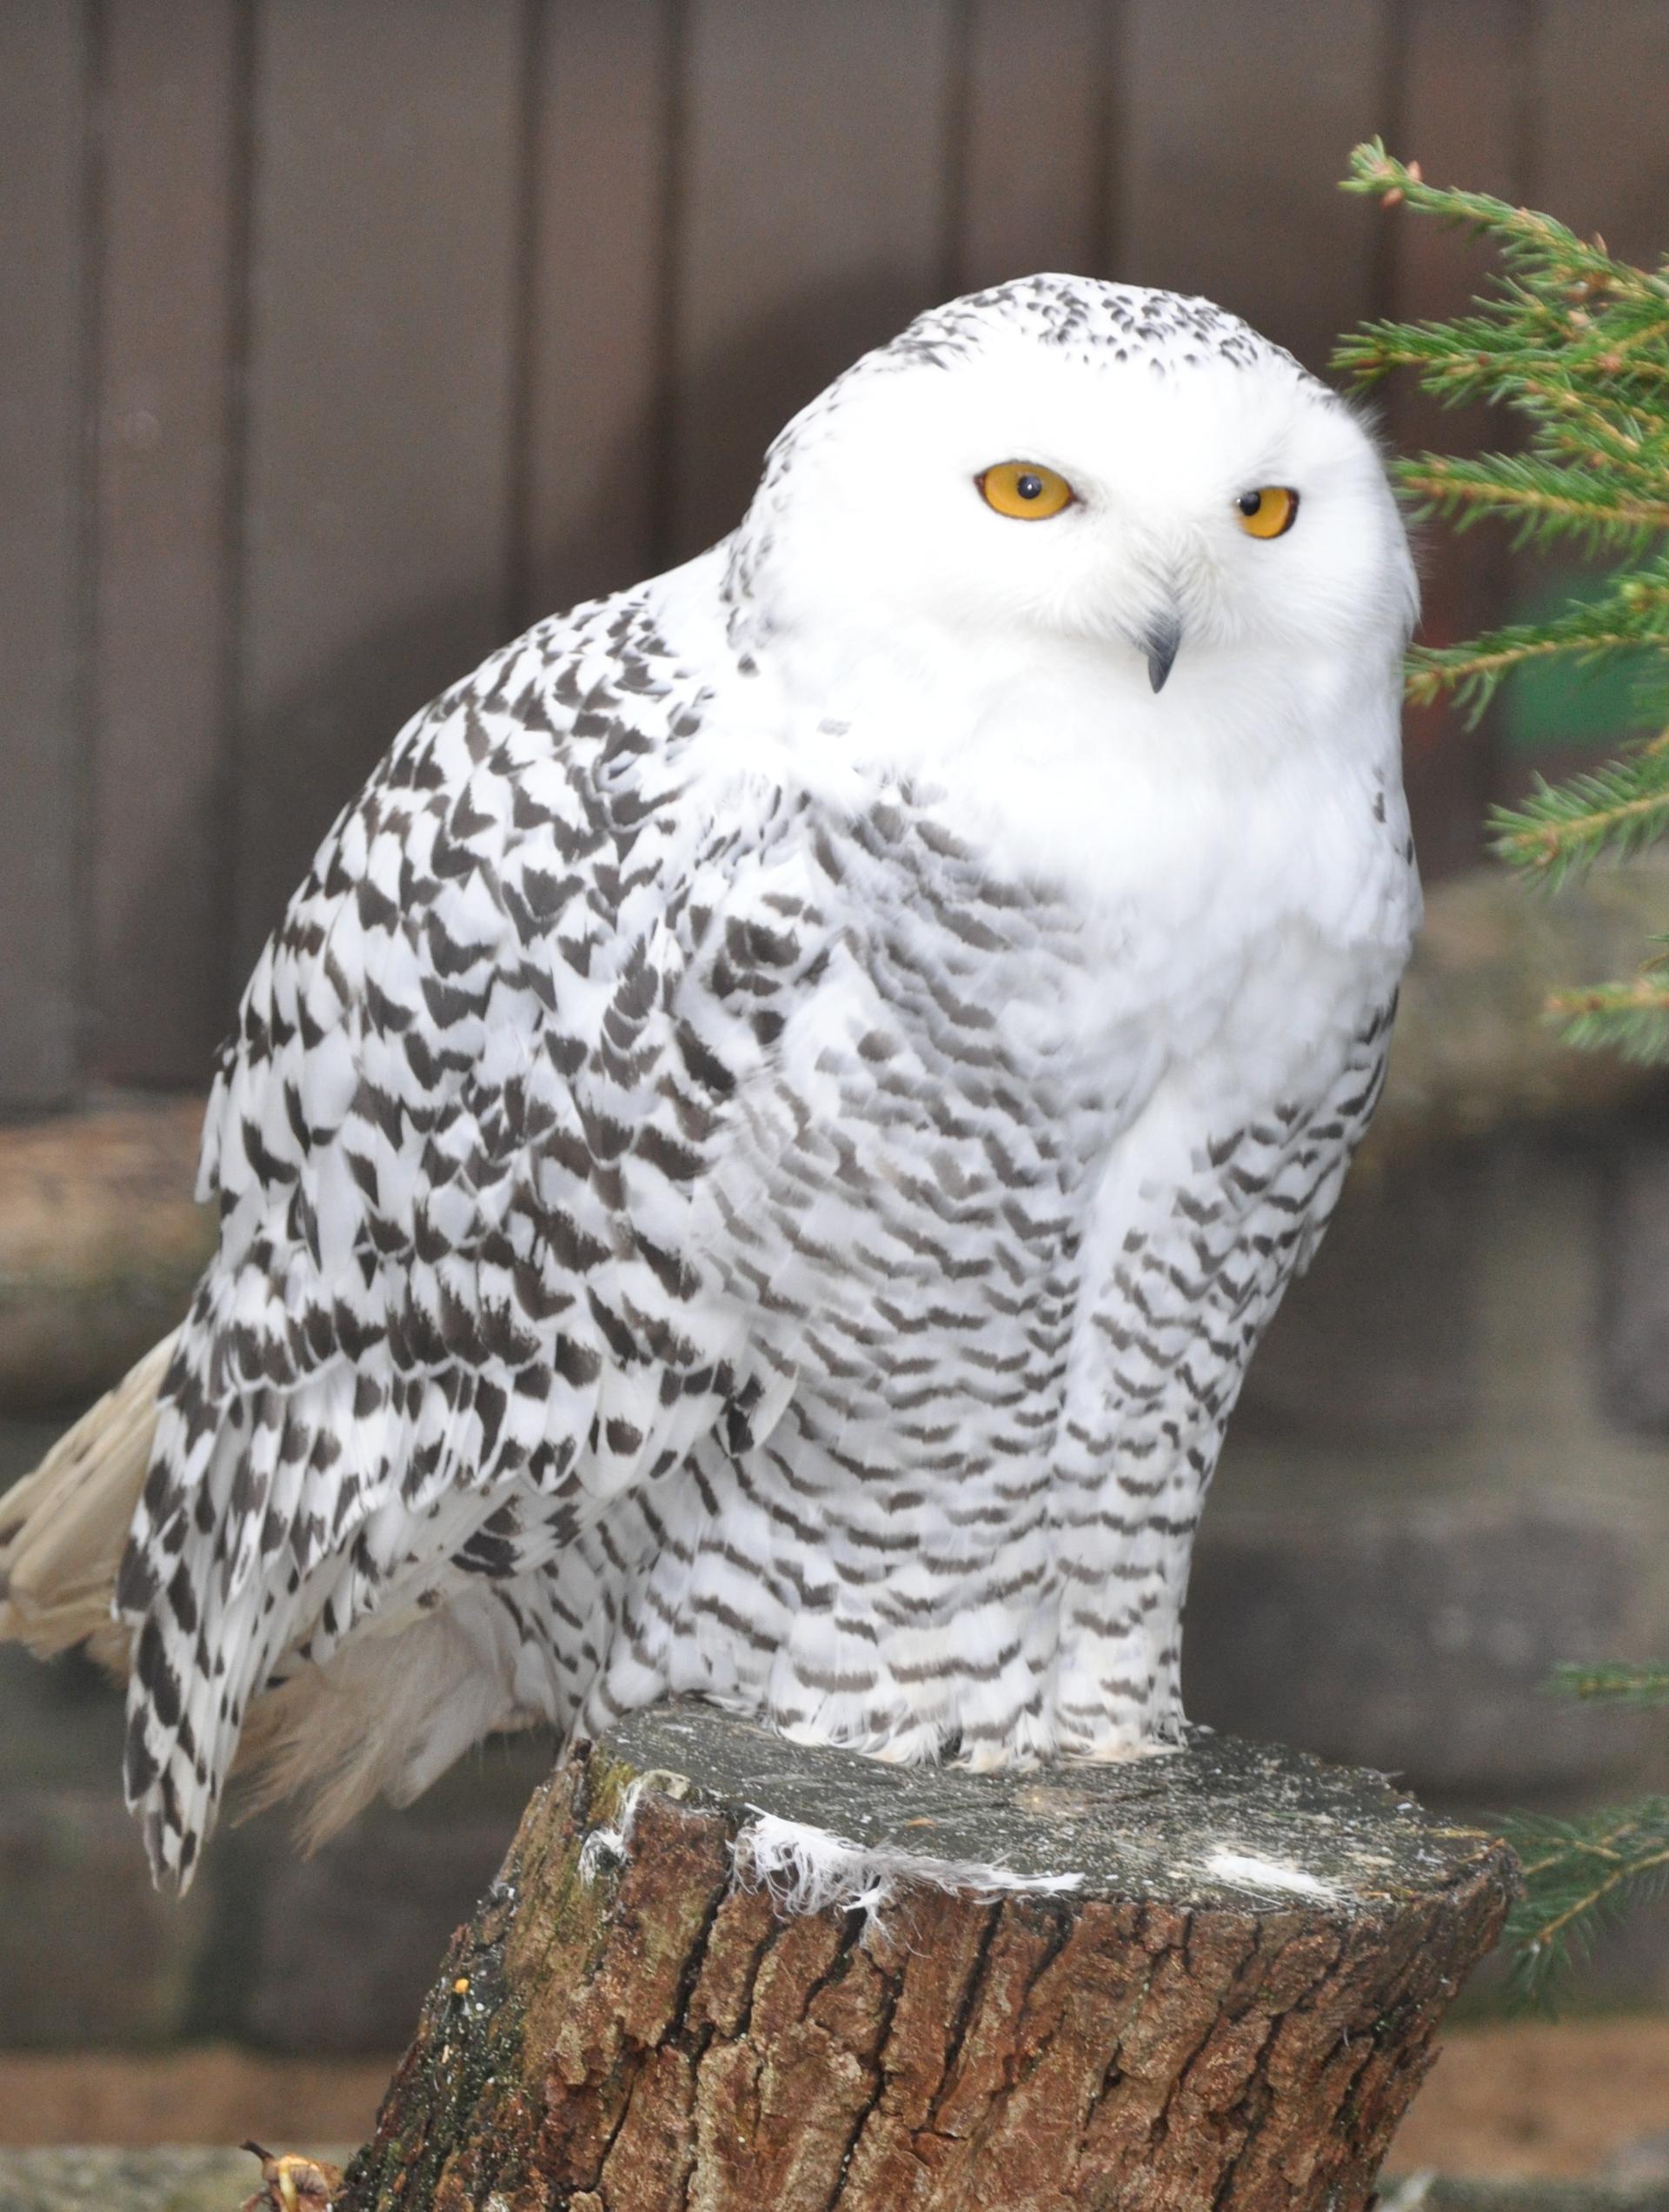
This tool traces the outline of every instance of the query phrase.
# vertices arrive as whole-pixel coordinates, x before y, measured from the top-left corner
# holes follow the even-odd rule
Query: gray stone
[[[1622,1425],[1637,1432],[1669,1435],[1669,1134],[1637,1134],[1618,1152],[1607,1178],[1599,1242],[1602,1273],[1601,1357],[1606,1408]]]
[[[1549,990],[1634,969],[1642,942],[1669,924],[1669,863],[1652,853],[1623,867],[1600,869],[1548,900],[1500,866],[1480,867],[1431,888],[1424,926],[1404,985],[1384,1097],[1366,1145],[1370,1158],[1420,1151],[1445,1139],[1537,1123],[1595,1126],[1631,1101],[1665,1096],[1664,1072],[1611,1053],[1573,1053],[1542,1016]]]
[[[122,1691],[81,1652],[70,1652],[43,1662],[16,1645],[0,1646],[0,1797],[15,1803],[22,1791],[33,1787],[85,1789],[114,1803],[119,1800],[123,1721]]]
[[[1538,2182],[1455,2179],[1420,2173],[1387,2183],[1377,2198],[1377,2212],[1669,2212],[1669,2187],[1588,2182]]]
[[[193,1099],[144,1101],[41,1123],[0,1128],[0,1410],[16,1416],[85,1400],[106,1388],[180,1319],[216,1235],[212,1209],[196,1207],[192,1198],[203,1101]]]
[[[183,1903],[159,1896],[152,1888],[138,1832],[113,1788],[107,1793],[37,1788],[0,1806],[0,2041],[15,2047],[98,2043],[143,2044],[177,2038],[188,2023],[194,1976],[212,1917],[209,1882],[203,1881]]]
[[[1640,1717],[1546,1699],[1539,1690],[1555,1664],[1656,1647],[1641,1618],[1650,1554],[1630,1524],[1556,1510],[1436,1504],[1401,1511],[1327,1518],[1285,1513],[1205,1519],[1194,1563],[1184,1647],[1186,1704],[1192,1718],[1237,1734],[1290,1743],[1337,1760],[1406,1775],[1417,1790],[1468,1802],[1512,1803],[1615,1782],[1638,1765],[1643,1737]]]
[[[276,1850],[269,1858],[244,2025],[252,2039],[277,2049],[313,2052],[379,2051],[404,2045],[452,1931],[468,1917],[496,1873],[515,1830],[515,1818],[445,1823],[376,1813],[363,1819],[309,1860]]]
[[[1454,1434],[1472,1419],[1479,1394],[1474,1268],[1483,1198],[1470,1150],[1357,1169],[1309,1274],[1293,1285],[1252,1365],[1236,1418],[1236,1436],[1302,1437],[1345,1443],[1385,1439],[1426,1440]]]
[[[1619,2149],[1606,2162],[1606,2178],[1630,2183],[1669,2185],[1669,2129],[1659,2129],[1636,2137]]]

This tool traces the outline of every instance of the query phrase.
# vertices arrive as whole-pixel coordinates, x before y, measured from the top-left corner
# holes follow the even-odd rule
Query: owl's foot
[[[942,1731],[937,1723],[922,1721],[887,1725],[862,1722],[842,1727],[824,1717],[781,1717],[773,1711],[768,1716],[774,1729],[788,1741],[810,1747],[854,1751],[883,1764],[908,1766],[934,1764],[940,1757]]]
[[[1121,1710],[1070,1708],[1057,1715],[1057,1756],[1063,1760],[1087,1764],[1115,1764],[1173,1755],[1185,1746],[1188,1728],[1179,1698],[1173,1693],[1141,1705],[1133,1700]]]
[[[1121,1764],[1178,1755],[1185,1747],[1180,1735],[1175,1737],[1157,1737],[1136,1743],[1095,1742],[1085,1746],[1066,1745],[1061,1748],[1062,1759],[1079,1764]]]

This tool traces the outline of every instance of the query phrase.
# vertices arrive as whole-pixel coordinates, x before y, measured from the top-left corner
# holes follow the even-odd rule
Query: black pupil
[[[1031,501],[1041,496],[1044,488],[1041,479],[1034,473],[1022,473],[1016,478],[1015,488],[1017,495],[1024,500]]]
[[[1240,511],[1248,517],[1255,515],[1260,510],[1262,504],[1262,495],[1260,492],[1253,491],[1241,495],[1238,502]]]

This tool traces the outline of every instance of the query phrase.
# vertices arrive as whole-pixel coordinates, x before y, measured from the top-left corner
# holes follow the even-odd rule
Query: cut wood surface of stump
[[[640,1714],[571,1757],[533,1798],[495,1887],[454,1943],[336,2212],[1294,2212],[1365,2207],[1389,2137],[1433,2055],[1433,2033],[1465,1974],[1498,1935],[1514,1880],[1510,1853],[1487,1836],[1442,1824],[1386,1782],[1283,1750],[1195,1733],[1185,1750],[1124,1764],[999,1774],[894,1767],[787,1743],[755,1723],[686,1704]]]

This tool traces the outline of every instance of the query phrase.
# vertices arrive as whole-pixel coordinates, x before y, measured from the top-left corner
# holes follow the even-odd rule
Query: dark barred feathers
[[[810,1742],[974,1765],[1132,1756],[1176,1739],[1180,1620],[1193,1538],[1227,1420],[1260,1332],[1324,1228],[1381,1081],[1396,986],[1419,906],[1396,761],[1397,663],[1413,601],[1400,528],[1363,434],[1288,357],[1207,302],[1043,277],[940,309],[843,376],[779,441],[740,531],[688,568],[532,628],[414,720],[329,834],[252,977],[214,1081],[200,1187],[219,1207],[219,1245],[181,1328],[6,1501],[0,1534],[0,1628],[49,1648],[83,1639],[130,1677],[125,1781],[158,1877],[188,1881],[236,1761],[262,1797],[301,1792],[322,1835],[379,1791],[403,1802],[494,1729],[591,1730],[667,1695],[700,1694]],[[1001,519],[975,488],[987,465],[1033,462],[1064,487],[1047,521]],[[1234,505],[1247,486],[1291,487],[1294,528],[1254,545]]]

